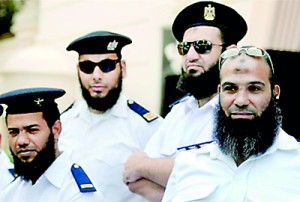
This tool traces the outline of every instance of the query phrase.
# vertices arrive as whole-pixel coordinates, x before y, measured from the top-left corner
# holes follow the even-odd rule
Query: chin
[[[90,95],[92,98],[102,98],[106,96],[102,94],[104,93],[102,92],[91,92]]]

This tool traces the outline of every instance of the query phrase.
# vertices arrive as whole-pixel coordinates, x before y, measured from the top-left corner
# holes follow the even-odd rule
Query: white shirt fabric
[[[13,175],[9,170],[9,169],[13,169],[14,165],[13,164],[9,159],[9,158],[5,152],[3,151],[1,151],[0,154],[0,190],[4,189],[6,186],[14,180],[14,176]]]
[[[182,151],[176,158],[174,168],[167,185],[163,200],[163,202],[199,201],[212,202],[273,202],[277,201],[284,202],[299,202],[300,196],[300,147],[294,137],[290,136],[281,130],[274,144],[263,154],[256,157],[252,156],[247,160],[237,167],[234,161],[231,157],[224,155],[215,142],[198,149],[187,151]]]
[[[85,101],[81,101],[77,103],[69,110],[61,115],[62,124],[62,132],[59,141],[59,147],[64,150],[69,149],[73,150],[77,155],[77,159],[79,163],[83,160],[91,162],[90,167],[96,172],[92,172],[96,179],[104,195],[105,201],[110,202],[119,202],[128,201],[132,202],[141,201],[146,201],[142,197],[131,192],[122,180],[124,167],[124,164],[129,156],[135,152],[143,150],[150,137],[159,127],[163,119],[160,117],[150,122],[146,121],[137,113],[128,107],[127,98],[121,95],[116,104],[109,110],[102,114],[94,114],[90,112]]]
[[[7,202],[74,202],[100,202],[104,201],[103,196],[101,192],[101,187],[97,187],[94,183],[94,185],[97,191],[95,192],[88,192],[82,193],[79,189],[77,184],[71,172],[72,163],[70,153],[63,152],[51,165],[45,172],[36,182],[33,186],[31,181],[26,181],[19,177],[14,181],[6,187],[0,195],[0,201]],[[90,179],[92,182],[93,184],[93,179]],[[84,170],[86,168],[82,167]]]
[[[169,157],[173,157],[177,155],[177,148],[194,144],[206,142],[212,140],[214,112],[218,102],[218,95],[217,95],[207,103],[200,107],[197,100],[192,96],[187,97],[179,103],[175,105],[167,115],[164,120],[163,124],[159,129],[151,138],[144,151],[151,157],[156,158]]]

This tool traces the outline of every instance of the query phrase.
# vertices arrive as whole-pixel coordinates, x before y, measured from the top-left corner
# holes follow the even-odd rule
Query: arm
[[[174,159],[172,158],[151,158],[146,155],[146,153],[142,152],[137,152],[129,157],[125,165],[123,176],[123,180],[126,185],[130,182],[134,182],[142,178],[144,178],[154,182],[163,187],[165,187],[167,183],[169,177],[172,171],[174,164]]]
[[[148,201],[155,202],[160,202],[162,199],[164,194],[165,188],[149,180],[143,178],[133,182],[131,182],[127,184],[130,191],[132,192],[140,195],[147,199]]]

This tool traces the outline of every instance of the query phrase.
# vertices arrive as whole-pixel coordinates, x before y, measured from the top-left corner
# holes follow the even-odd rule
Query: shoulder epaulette
[[[128,100],[127,102],[130,109],[131,109],[141,116],[148,122],[150,122],[158,118],[158,116],[152,113],[134,101],[132,100]]]
[[[12,174],[12,176],[16,177],[15,173],[14,168],[10,168],[7,170],[11,173],[9,174]]]
[[[97,191],[96,189],[89,178],[85,172],[82,168],[82,167],[75,163],[74,163],[71,168],[71,171],[76,182],[79,188],[80,192],[93,192]]]
[[[188,93],[186,94],[182,97],[171,104],[170,103],[169,108],[171,108],[175,105],[183,101],[190,96],[192,95],[189,93]]]
[[[74,105],[75,101],[62,112],[61,112],[60,116],[61,115],[71,109]]]
[[[186,150],[197,149],[201,148],[202,146],[210,143],[214,141],[206,141],[208,142],[197,143],[199,144],[194,144],[190,145],[177,148],[178,151]]]

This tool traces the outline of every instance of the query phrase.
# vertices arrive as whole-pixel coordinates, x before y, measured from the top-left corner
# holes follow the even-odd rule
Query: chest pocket
[[[198,189],[193,189],[193,191],[185,191],[184,193],[180,193],[175,196],[172,200],[172,202],[196,202],[201,201],[210,202],[217,202],[210,197],[215,191],[217,189],[218,185],[206,185],[208,186],[204,186]]]
[[[126,161],[129,156],[133,153],[132,148],[130,148],[130,146],[125,143],[119,142],[120,143],[115,143],[109,146],[110,145],[106,145],[105,148],[103,148],[97,151],[96,155],[96,159],[101,163],[106,165],[107,166],[112,168],[113,167],[122,166]]]

